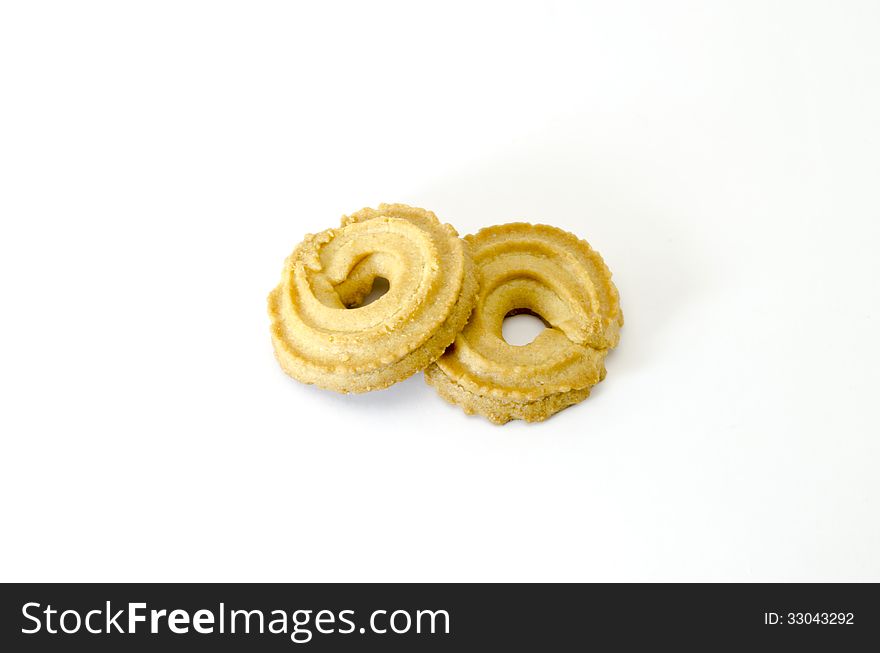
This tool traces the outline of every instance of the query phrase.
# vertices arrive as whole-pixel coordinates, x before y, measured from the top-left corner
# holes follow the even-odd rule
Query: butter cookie
[[[384,204],[375,209],[366,208],[342,219],[340,227],[307,236],[286,260],[280,283],[268,297],[272,341],[277,359],[285,372],[300,381],[340,392],[363,392],[384,388],[425,368],[442,354],[466,322],[474,305],[477,286],[470,249],[449,224],[442,224],[432,212],[400,204]],[[388,291],[370,304],[361,305],[378,277],[388,281]]]
[[[552,226],[514,223],[490,227],[465,237],[472,249],[479,287],[474,313],[449,350],[425,371],[426,380],[445,399],[460,406],[469,414],[477,413],[500,425],[512,419],[540,421],[589,396],[590,389],[605,377],[605,356],[618,342],[623,319],[617,290],[602,257],[583,240]],[[506,316],[528,312],[541,318],[547,327],[534,341],[521,347],[508,344],[502,336],[502,324]]]

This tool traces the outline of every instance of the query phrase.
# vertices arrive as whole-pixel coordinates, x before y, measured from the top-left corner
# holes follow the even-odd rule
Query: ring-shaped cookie
[[[605,377],[605,354],[617,344],[623,320],[618,292],[611,280],[611,274],[601,257],[586,242],[569,233],[551,226],[514,223],[489,227],[465,238],[471,245],[479,286],[475,309],[468,324],[456,338],[453,346],[434,364],[425,369],[425,378],[446,400],[459,405],[469,414],[478,413],[500,425],[514,418],[537,422],[589,396],[590,388]],[[541,318],[548,327],[532,342],[521,347],[508,344],[502,336],[502,323],[506,316],[528,312]]]
[[[341,392],[362,392],[384,388],[419,371],[438,358],[464,325],[473,307],[477,287],[469,247],[449,224],[442,224],[432,212],[399,204],[383,204],[377,209],[364,209],[342,219],[341,227],[307,236],[286,260],[281,281],[268,297],[272,340],[277,358],[284,371],[299,381]],[[359,306],[379,276],[388,280],[389,290],[369,305]]]

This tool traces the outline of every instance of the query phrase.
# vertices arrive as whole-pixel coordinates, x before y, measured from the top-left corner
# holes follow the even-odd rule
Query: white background
[[[0,11],[0,272],[3,308],[0,369],[2,447],[0,573],[2,580],[382,580],[880,580],[879,312],[880,306],[880,4],[829,2],[258,3],[254,2],[5,3]],[[340,215],[385,201],[428,207],[463,233],[515,218],[554,224],[588,239],[613,270],[627,321],[606,378],[590,399],[542,424],[496,427],[441,401],[419,375],[384,392],[346,397],[299,385],[279,371],[270,346],[266,300],[286,256],[303,235],[336,225]]]

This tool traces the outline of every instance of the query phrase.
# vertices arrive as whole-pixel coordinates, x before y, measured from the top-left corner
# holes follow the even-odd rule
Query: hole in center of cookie
[[[515,310],[508,313],[502,324],[502,335],[504,340],[509,344],[515,346],[524,346],[529,344],[534,341],[547,326],[543,319],[533,312],[526,310]]]
[[[381,277],[377,277],[373,280],[373,284],[369,293],[359,302],[348,306],[348,308],[358,308],[369,305],[380,298],[388,292],[390,288],[390,284],[387,278]]]

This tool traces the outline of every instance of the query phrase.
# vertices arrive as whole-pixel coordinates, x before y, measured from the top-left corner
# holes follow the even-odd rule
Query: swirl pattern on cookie
[[[486,228],[465,238],[471,245],[480,289],[472,317],[448,351],[424,372],[427,380],[445,399],[462,407],[469,414],[477,413],[500,425],[514,418],[537,422],[589,396],[590,388],[605,377],[604,361],[608,351],[617,345],[623,320],[617,290],[600,255],[574,235],[551,226],[514,223]],[[508,344],[502,336],[502,324],[506,316],[528,312],[541,318],[548,327],[532,342],[521,347]]]
[[[362,392],[384,388],[419,371],[438,358],[467,321],[473,307],[477,287],[469,247],[449,224],[442,224],[432,212],[400,204],[384,204],[375,209],[366,208],[342,219],[341,227],[307,236],[286,260],[280,283],[268,297],[272,339],[277,359],[286,373],[300,381],[340,392]],[[388,281],[389,291],[370,304],[360,305],[380,276]]]

